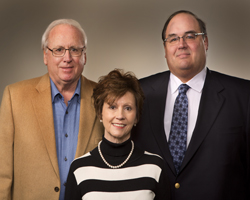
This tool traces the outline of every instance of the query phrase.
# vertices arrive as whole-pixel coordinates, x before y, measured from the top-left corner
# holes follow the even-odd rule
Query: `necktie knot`
[[[179,93],[184,94],[186,94],[187,91],[190,87],[186,84],[181,84],[179,87]]]

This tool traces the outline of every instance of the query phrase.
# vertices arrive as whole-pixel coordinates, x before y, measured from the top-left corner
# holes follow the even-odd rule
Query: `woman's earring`
[[[136,126],[136,123],[133,125]]]
[[[100,120],[101,123],[104,121]]]

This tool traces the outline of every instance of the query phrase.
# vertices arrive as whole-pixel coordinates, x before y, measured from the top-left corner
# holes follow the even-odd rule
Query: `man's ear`
[[[46,50],[43,50],[43,54],[44,64],[47,65],[47,54]]]
[[[206,35],[204,39],[204,42],[205,46],[207,52],[208,49],[208,37]]]
[[[86,65],[87,59],[86,53],[84,53],[84,65]]]

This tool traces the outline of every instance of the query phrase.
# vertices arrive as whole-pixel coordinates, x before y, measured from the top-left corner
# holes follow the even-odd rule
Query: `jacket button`
[[[179,183],[175,183],[175,188],[178,189],[180,188],[180,184]]]
[[[59,192],[60,188],[59,190],[59,187],[56,187],[54,188],[55,192]]]

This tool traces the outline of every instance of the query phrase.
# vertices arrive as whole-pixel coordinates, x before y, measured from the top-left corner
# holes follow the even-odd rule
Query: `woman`
[[[163,160],[157,155],[145,152],[135,147],[133,141],[130,139],[132,127],[136,125],[141,114],[144,96],[142,90],[136,77],[130,73],[125,73],[117,69],[112,71],[106,76],[101,77],[98,84],[94,90],[93,94],[94,104],[96,112],[104,126],[105,130],[103,139],[94,150],[73,161],[71,165],[66,186],[65,200],[91,199],[96,200],[144,200],[161,199],[159,200],[169,199],[170,191],[170,187],[167,180],[163,165]]]

